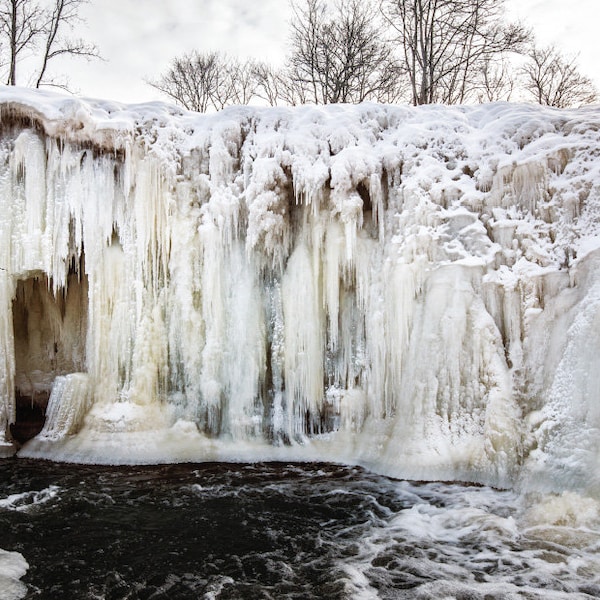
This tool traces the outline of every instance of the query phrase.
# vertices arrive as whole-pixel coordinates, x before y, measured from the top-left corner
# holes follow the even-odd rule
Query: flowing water
[[[29,565],[19,593],[7,591],[8,597],[55,599],[158,599],[211,598],[229,599],[374,598],[449,598],[486,600],[520,598],[600,598],[600,528],[593,510],[580,499],[579,511],[592,510],[586,523],[563,508],[560,519],[550,509],[569,498],[559,496],[531,508],[533,500],[513,492],[459,484],[403,482],[376,475],[359,468],[324,464],[206,464],[118,467],[69,465],[9,458],[0,462],[0,547],[12,553],[20,553]]]

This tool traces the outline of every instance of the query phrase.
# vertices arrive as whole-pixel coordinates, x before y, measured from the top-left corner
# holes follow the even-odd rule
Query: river
[[[30,567],[8,597],[32,599],[285,599],[454,598],[462,600],[600,598],[600,527],[592,507],[586,521],[579,518],[587,505],[565,495],[541,499],[483,486],[398,481],[354,467],[325,464],[196,464],[120,467],[72,465],[22,459],[0,460],[0,547],[23,557]]]

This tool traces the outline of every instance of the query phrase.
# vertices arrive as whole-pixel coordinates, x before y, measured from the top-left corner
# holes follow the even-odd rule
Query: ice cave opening
[[[22,444],[36,436],[44,426],[49,398],[56,377],[85,370],[88,293],[88,281],[84,272],[83,255],[78,262],[72,258],[66,285],[56,290],[47,275],[41,271],[30,273],[28,278],[18,280],[12,304],[15,366],[15,398],[16,418],[10,429],[12,437],[17,443]]]

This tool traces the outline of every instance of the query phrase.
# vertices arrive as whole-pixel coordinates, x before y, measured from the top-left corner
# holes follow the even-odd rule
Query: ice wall
[[[377,106],[277,109],[236,108],[205,117],[164,105],[122,106],[17,90],[0,91],[0,303],[0,429],[9,443],[16,399],[32,381],[49,399],[43,431],[21,449],[19,454],[89,462],[144,462],[190,460],[319,459],[354,462],[400,477],[473,480],[497,484],[600,492],[600,363],[599,108],[562,111],[508,104],[456,108]],[[45,285],[51,325],[34,315],[22,294]],[[48,352],[20,356],[33,345]]]

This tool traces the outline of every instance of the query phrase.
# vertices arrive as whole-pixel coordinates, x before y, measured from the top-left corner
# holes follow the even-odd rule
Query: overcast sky
[[[60,71],[68,76],[71,86],[84,96],[110,99],[125,102],[143,102],[166,98],[144,82],[145,78],[155,78],[165,70],[173,57],[192,50],[222,50],[241,57],[256,57],[275,63],[282,63],[285,52],[289,12],[288,0],[91,0],[82,12],[88,24],[80,30],[82,36],[96,43],[105,61],[69,60],[60,65]],[[533,28],[541,44],[554,43],[567,53],[579,55],[580,70],[600,85],[600,45],[598,41],[598,26],[600,14],[600,0],[506,0],[511,16],[520,19]]]

